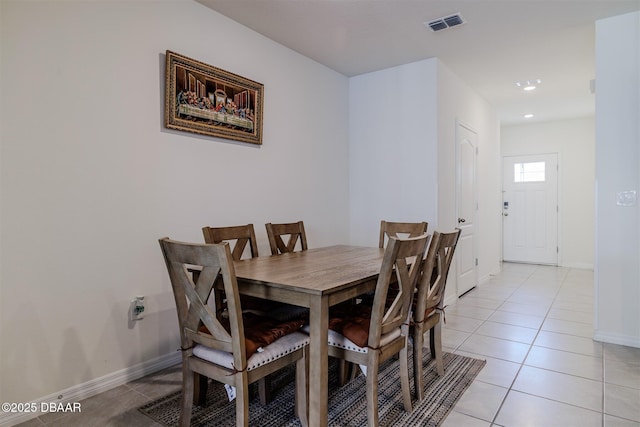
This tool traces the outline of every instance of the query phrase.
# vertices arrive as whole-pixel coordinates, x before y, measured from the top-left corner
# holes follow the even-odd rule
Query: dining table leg
[[[327,346],[328,336],[328,296],[311,296],[310,307],[310,366],[309,389],[309,427],[323,427],[327,426],[328,420],[328,350]]]

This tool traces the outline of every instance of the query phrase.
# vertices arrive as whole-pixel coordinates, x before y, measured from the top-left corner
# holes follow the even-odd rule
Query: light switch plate
[[[627,207],[636,206],[637,202],[636,190],[631,190],[629,191],[622,191],[617,193],[616,202],[618,206]]]

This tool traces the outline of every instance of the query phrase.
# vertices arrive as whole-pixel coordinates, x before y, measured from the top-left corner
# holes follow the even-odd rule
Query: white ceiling
[[[440,60],[495,108],[503,124],[525,123],[524,113],[532,113],[536,116],[530,121],[542,121],[590,115],[594,113],[594,97],[590,92],[590,80],[595,79],[595,20],[640,10],[640,0],[327,0],[196,0],[204,5],[277,42],[347,76],[352,76],[433,57]],[[424,22],[459,12],[467,23],[439,32],[433,32],[424,26]],[[534,92],[524,92],[516,87],[515,82],[529,79],[541,79],[542,83]]]

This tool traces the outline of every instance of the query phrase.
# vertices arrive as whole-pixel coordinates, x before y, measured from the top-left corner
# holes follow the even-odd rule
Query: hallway
[[[487,364],[444,423],[444,427],[465,426],[524,426],[640,426],[640,349],[601,343],[593,341],[593,271],[534,265],[504,263],[502,272],[460,299],[446,310],[446,324],[443,329],[443,344],[447,351],[487,359]]]

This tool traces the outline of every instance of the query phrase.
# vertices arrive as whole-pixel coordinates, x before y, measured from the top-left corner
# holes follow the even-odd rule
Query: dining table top
[[[375,279],[379,274],[384,252],[382,248],[344,245],[331,246],[265,257],[258,257],[240,261],[234,263],[236,275],[240,281],[258,284],[267,284],[273,287],[317,295],[339,292],[345,288]]]

